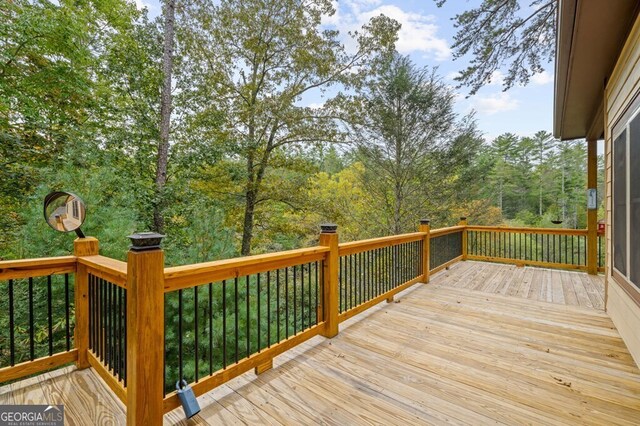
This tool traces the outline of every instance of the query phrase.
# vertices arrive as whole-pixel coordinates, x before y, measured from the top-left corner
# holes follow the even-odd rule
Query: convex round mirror
[[[69,192],[61,192],[55,191],[46,196],[44,202],[44,216],[49,226],[55,230],[62,232],[68,232],[75,231],[79,238],[85,238],[80,228],[85,219],[85,205],[81,198],[74,194]]]

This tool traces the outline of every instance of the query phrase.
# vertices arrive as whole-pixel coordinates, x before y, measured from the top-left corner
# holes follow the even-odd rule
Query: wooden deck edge
[[[88,361],[90,365],[98,374],[101,378],[120,400],[126,407],[127,403],[127,391],[122,382],[112,375],[110,372],[95,355],[92,351],[88,351],[87,355]]]
[[[55,354],[51,356],[43,357],[30,361],[26,361],[13,366],[5,367],[0,369],[0,382],[6,382],[21,378],[30,375],[44,372],[64,365],[76,361],[78,358],[78,352],[76,348],[71,350]]]
[[[458,233],[463,231],[466,230],[467,226],[463,225],[457,225],[455,226],[443,228],[433,229],[430,230],[430,238],[433,239],[442,236],[454,233]]]
[[[329,251],[328,247],[319,246],[315,247],[261,255],[243,257],[218,261],[184,266],[165,268],[164,273],[164,289],[165,293],[193,287],[212,282],[220,282],[224,280],[236,278],[293,266],[325,260]]]
[[[341,257],[350,255],[379,248],[383,248],[410,242],[423,240],[426,235],[426,232],[415,232],[411,233],[377,238],[344,243],[339,244],[339,256]]]
[[[191,383],[191,386],[196,396],[201,395],[248,371],[255,368],[263,365],[269,360],[317,335],[325,328],[325,322],[321,322],[298,334],[248,357],[240,361],[236,364],[229,366],[225,369],[218,371],[196,383]],[[175,391],[164,397],[164,414],[180,406],[180,402]]]
[[[464,255],[461,255],[435,268],[430,270],[430,275],[434,274],[442,270],[447,268],[456,263],[463,260]],[[467,259],[471,260],[468,256]]]
[[[338,318],[339,322],[343,322],[392,297],[396,294],[423,280],[423,274],[411,280],[406,282],[395,288],[372,299],[348,310],[348,311],[339,314]]]
[[[86,266],[88,273],[103,279],[123,288],[126,288],[127,278],[127,263],[99,255],[93,255],[95,256],[78,257],[78,263]]]

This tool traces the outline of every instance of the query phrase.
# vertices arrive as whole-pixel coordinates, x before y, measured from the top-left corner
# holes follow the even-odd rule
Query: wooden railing
[[[253,368],[258,375],[272,367],[274,357],[319,334],[329,338],[338,334],[340,323],[382,302],[390,302],[396,294],[417,283],[428,283],[431,275],[459,261],[469,259],[574,269],[587,269],[586,230],[541,229],[468,226],[463,217],[457,226],[431,230],[428,221],[421,221],[419,232],[340,244],[336,225],[324,226],[317,247],[166,268],[162,249],[130,250],[126,263],[99,256],[97,239],[77,239],[74,245],[74,256],[18,261],[0,262],[0,318],[10,325],[0,331],[0,384],[76,361],[78,368],[93,367],[127,407],[127,424],[162,424],[162,414],[179,406],[174,383],[184,378],[198,396]],[[598,263],[604,265],[604,238],[599,238]],[[50,296],[43,302],[34,296],[38,291]],[[45,335],[46,339],[35,339],[33,335]],[[47,314],[40,318],[34,313],[38,311]]]
[[[77,360],[78,353],[74,346],[73,332],[74,328],[73,308],[74,304],[74,277],[76,270],[76,256],[60,257],[0,262],[0,292],[3,296],[0,300],[0,382],[6,382],[51,369]]]
[[[587,270],[587,230],[531,228],[467,226],[467,259],[473,260],[492,261],[522,265],[540,266],[553,268]]]
[[[324,275],[329,247],[320,246],[285,252],[240,258],[165,269],[165,380],[164,413],[180,406],[175,390],[175,382],[182,378],[190,382],[197,396],[251,369],[259,373],[270,369],[275,356],[323,332],[325,325],[323,313]],[[185,309],[192,313],[185,316]]]

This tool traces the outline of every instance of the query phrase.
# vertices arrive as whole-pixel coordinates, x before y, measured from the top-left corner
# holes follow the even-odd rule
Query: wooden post
[[[339,241],[339,237],[337,233],[337,225],[333,224],[323,224],[321,227],[321,233],[319,239],[319,245],[329,247],[330,250],[324,263],[323,274],[323,318],[325,322],[325,326],[324,330],[321,334],[325,337],[331,338],[337,335],[339,331],[339,324],[338,320],[339,310],[339,300],[338,296],[339,278],[339,251],[338,247]]]
[[[75,317],[74,340],[75,346],[78,351],[78,358],[76,365],[78,369],[84,369],[90,366],[88,361],[89,329],[88,283],[88,275],[87,266],[77,263],[74,294],[75,302]],[[78,238],[74,240],[74,255],[77,257],[91,256],[99,254],[99,241],[95,238],[89,236],[84,238]]]
[[[587,239],[587,270],[589,274],[597,275],[598,271],[597,244],[598,244],[597,227],[597,205],[593,208],[587,208],[587,228],[588,232]],[[587,149],[587,189],[597,190],[597,140],[593,139],[587,141],[588,146]]]
[[[465,217],[460,217],[459,226],[465,226],[465,228],[462,232],[462,260],[467,260],[467,254],[468,256],[467,248],[468,250],[467,243],[467,231],[466,226],[468,225],[467,218]]]
[[[420,219],[419,232],[425,232],[426,234],[423,240],[423,253],[422,260],[423,280],[422,278],[423,283],[428,283],[430,275],[430,219]]]
[[[130,236],[133,244],[128,254],[127,285],[127,425],[163,425],[164,347],[164,251],[160,248],[161,234],[141,233]]]

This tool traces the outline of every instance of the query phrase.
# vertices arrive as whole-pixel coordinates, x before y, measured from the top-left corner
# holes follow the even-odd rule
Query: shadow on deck
[[[640,416],[640,372],[603,308],[603,279],[582,274],[468,261],[455,264],[450,269],[433,276],[430,285],[416,285],[396,297],[396,303],[380,305],[341,324],[341,333],[330,341],[318,336],[274,359],[274,368],[257,377],[247,373],[200,397],[202,412],[189,422],[184,421],[181,408],[165,415],[165,424],[372,424],[427,424],[448,422],[474,424],[636,424]],[[39,376],[0,389],[0,403],[65,403],[69,424],[125,423],[124,408],[92,370],[69,372],[64,370]]]

